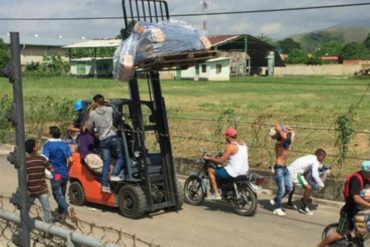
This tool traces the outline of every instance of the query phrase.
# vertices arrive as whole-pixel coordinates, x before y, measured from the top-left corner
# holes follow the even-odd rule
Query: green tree
[[[308,51],[309,52],[314,52],[325,43],[332,41],[336,41],[343,42],[343,37],[342,39],[341,35],[330,33],[323,31],[321,32],[315,32],[307,34],[304,37],[304,41],[302,39],[302,44],[304,43],[304,49]]]
[[[325,42],[318,48],[314,54],[318,57],[327,56],[338,56],[341,50],[344,46],[344,43],[340,41],[336,40],[332,40],[332,41]]]
[[[369,59],[370,57],[370,52],[366,47],[364,44],[359,43],[355,42],[352,42],[345,45],[344,46],[341,50],[339,55],[342,60],[353,59]]]
[[[277,42],[278,49],[279,48],[281,49],[283,54],[289,54],[294,50],[300,50],[302,49],[301,44],[295,41],[291,38],[287,38],[285,39]]]
[[[322,63],[322,59],[321,61],[320,57],[313,55],[311,56],[309,56],[306,61],[305,64],[308,65],[321,65]]]
[[[95,56],[95,52],[94,48],[75,48],[71,50],[71,57],[74,58],[90,57],[94,57]],[[104,47],[102,48],[96,48],[96,56],[99,57],[112,57],[114,53],[115,49],[115,48],[108,47]]]
[[[270,37],[263,34],[259,34],[261,35],[257,36],[258,39],[264,41],[264,42],[273,46],[274,46],[276,45],[272,39],[271,37],[270,39]]]
[[[370,50],[370,33],[369,33],[366,38],[363,42],[364,46],[369,50]]]
[[[293,49],[288,55],[288,57],[286,61],[287,64],[306,64],[309,58],[307,52],[301,49]]]
[[[10,59],[8,46],[4,43],[2,39],[0,39],[0,69],[3,68],[8,64],[9,60]]]

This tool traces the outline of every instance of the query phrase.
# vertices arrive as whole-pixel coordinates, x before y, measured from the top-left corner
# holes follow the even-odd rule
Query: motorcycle
[[[226,202],[232,205],[233,211],[237,214],[245,216],[251,216],[255,214],[257,209],[258,204],[257,193],[263,190],[261,186],[264,182],[264,178],[262,176],[255,174],[246,174],[248,175],[243,175],[218,183],[218,186],[221,190],[221,200]],[[192,205],[198,205],[202,203],[207,196],[207,186],[206,179],[209,181],[208,172],[208,168],[212,167],[212,168],[216,169],[218,165],[215,163],[203,158],[207,154],[201,150],[201,155],[197,162],[199,165],[199,169],[196,175],[192,175],[187,178],[184,185],[185,201],[186,202]]]

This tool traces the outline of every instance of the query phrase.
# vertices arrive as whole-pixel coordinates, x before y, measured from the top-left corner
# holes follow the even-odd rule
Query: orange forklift
[[[124,181],[110,181],[112,193],[101,193],[101,175],[93,171],[81,160],[78,152],[73,152],[73,163],[70,170],[70,179],[69,196],[71,204],[80,205],[89,202],[114,207],[118,207],[122,215],[133,219],[140,218],[149,213],[161,210],[174,211],[181,209],[184,200],[183,187],[176,179],[165,102],[162,94],[158,70],[168,69],[169,65],[177,67],[186,68],[205,61],[216,56],[216,51],[205,51],[198,54],[192,54],[191,59],[186,59],[182,62],[171,62],[171,55],[168,59],[155,58],[141,66],[137,66],[141,74],[146,74],[149,96],[149,100],[141,100],[136,70],[133,78],[128,83],[130,95],[130,99],[116,99],[110,100],[110,104],[116,113],[114,117],[118,119],[117,133],[121,140],[126,165]],[[123,13],[125,28],[121,30],[122,38],[126,39],[130,34],[130,26],[137,21],[156,22],[169,20],[168,4],[164,1],[150,0],[122,0]],[[85,100],[83,104],[83,111],[86,115],[91,101]]]

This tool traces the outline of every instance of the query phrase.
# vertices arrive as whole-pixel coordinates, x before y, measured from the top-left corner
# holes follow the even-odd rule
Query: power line
[[[174,14],[170,17],[189,17],[200,16],[223,15],[245,14],[264,13],[275,12],[298,11],[308,10],[323,9],[338,8],[353,7],[366,6],[370,6],[370,2],[364,2],[362,3],[343,4],[329,5],[314,6],[302,7],[288,8],[268,9],[252,10],[238,11],[218,12],[198,13],[190,14],[192,13],[182,14]],[[27,17],[21,18],[1,17],[0,21],[69,21],[92,20],[103,20],[120,19],[124,18],[121,16],[107,16],[103,17],[59,17],[61,18],[54,17],[50,18],[46,18],[34,17],[36,18]],[[144,18],[144,16],[136,16],[132,18]],[[145,16],[148,18],[151,16]]]

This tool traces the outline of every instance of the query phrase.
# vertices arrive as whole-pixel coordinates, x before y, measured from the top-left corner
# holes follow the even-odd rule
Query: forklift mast
[[[160,80],[158,70],[149,69],[145,70],[148,82],[150,97],[150,102],[141,101],[136,71],[133,78],[129,81],[130,105],[130,113],[133,124],[133,129],[135,133],[135,153],[137,157],[137,161],[139,176],[143,182],[143,190],[146,195],[149,211],[153,211],[169,207],[173,207],[177,205],[178,201],[176,185],[176,179],[170,138],[165,103],[161,90]],[[149,0],[122,0],[122,4],[124,21],[124,27],[121,31],[122,39],[126,39],[130,34],[131,29],[137,21],[142,21],[154,23],[169,19],[168,5],[165,1]],[[161,175],[156,174],[154,175],[149,172],[150,158],[145,145],[145,130],[154,130],[160,147],[161,167]],[[155,202],[152,197],[152,186],[158,183],[162,184],[164,188],[164,194],[165,200],[160,202]],[[150,121],[154,125],[145,125],[143,120],[142,105],[148,105],[149,103],[152,113]]]

